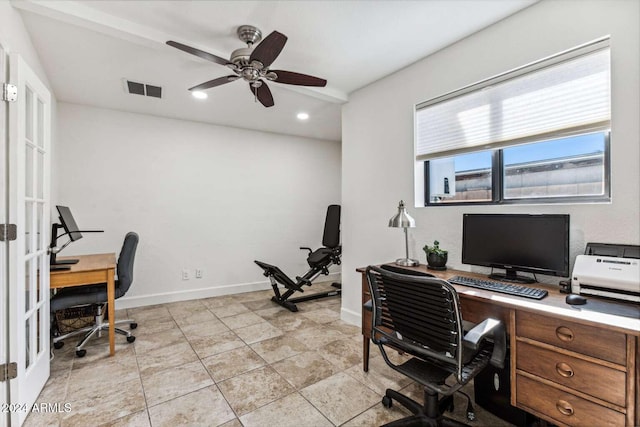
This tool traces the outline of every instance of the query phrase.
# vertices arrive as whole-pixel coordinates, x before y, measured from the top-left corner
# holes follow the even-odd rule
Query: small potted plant
[[[439,243],[436,239],[432,246],[426,245],[422,248],[426,253],[428,268],[434,270],[446,270],[446,264],[448,256],[448,251],[444,250],[439,247]]]

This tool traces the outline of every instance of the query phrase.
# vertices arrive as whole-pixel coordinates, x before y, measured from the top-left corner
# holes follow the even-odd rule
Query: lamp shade
[[[400,228],[415,228],[415,221],[406,211],[405,206],[403,201],[401,200],[398,207],[398,213],[389,220],[389,227]]]

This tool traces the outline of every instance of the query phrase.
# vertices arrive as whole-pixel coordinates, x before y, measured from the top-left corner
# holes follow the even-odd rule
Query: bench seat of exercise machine
[[[314,267],[331,264],[331,258],[333,251],[332,249],[323,247],[309,254],[307,261],[310,267]]]

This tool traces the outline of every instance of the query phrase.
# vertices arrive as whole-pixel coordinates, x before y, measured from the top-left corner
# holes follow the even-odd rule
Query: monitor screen
[[[75,241],[80,239],[83,237],[81,233],[69,208],[65,206],[56,206],[59,214],[59,218],[62,225],[65,231],[69,236],[71,241]]]
[[[464,214],[463,221],[462,263],[504,269],[507,273],[491,275],[496,278],[517,281],[531,282],[531,279],[517,276],[517,271],[544,274],[565,277],[569,276],[569,215],[556,214],[531,215],[527,214]]]

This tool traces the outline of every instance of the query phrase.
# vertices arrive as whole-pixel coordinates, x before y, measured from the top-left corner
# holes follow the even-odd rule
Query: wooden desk
[[[101,254],[60,257],[61,260],[73,258],[79,260],[79,263],[70,265],[72,269],[53,271],[50,272],[50,288],[53,289],[78,286],[88,285],[107,282],[107,299],[109,326],[109,336],[110,354],[112,357],[115,353],[115,328],[114,324],[115,314],[115,278],[116,258],[114,253],[108,254]]]
[[[574,308],[565,303],[565,295],[560,293],[557,287],[536,283],[529,286],[547,289],[550,295],[539,301],[456,285],[459,296],[464,319],[477,324],[489,316],[503,321],[509,334],[510,352],[511,404],[552,423],[563,426],[639,426],[640,422],[638,391],[640,387],[640,319],[636,319]],[[371,332],[371,312],[363,309],[362,318],[363,348],[363,370],[368,371],[369,347]],[[433,271],[421,265],[410,269],[428,272],[439,278],[447,279],[455,275],[486,278],[481,275],[457,270]],[[357,268],[362,275],[362,304],[371,299],[364,268]]]

